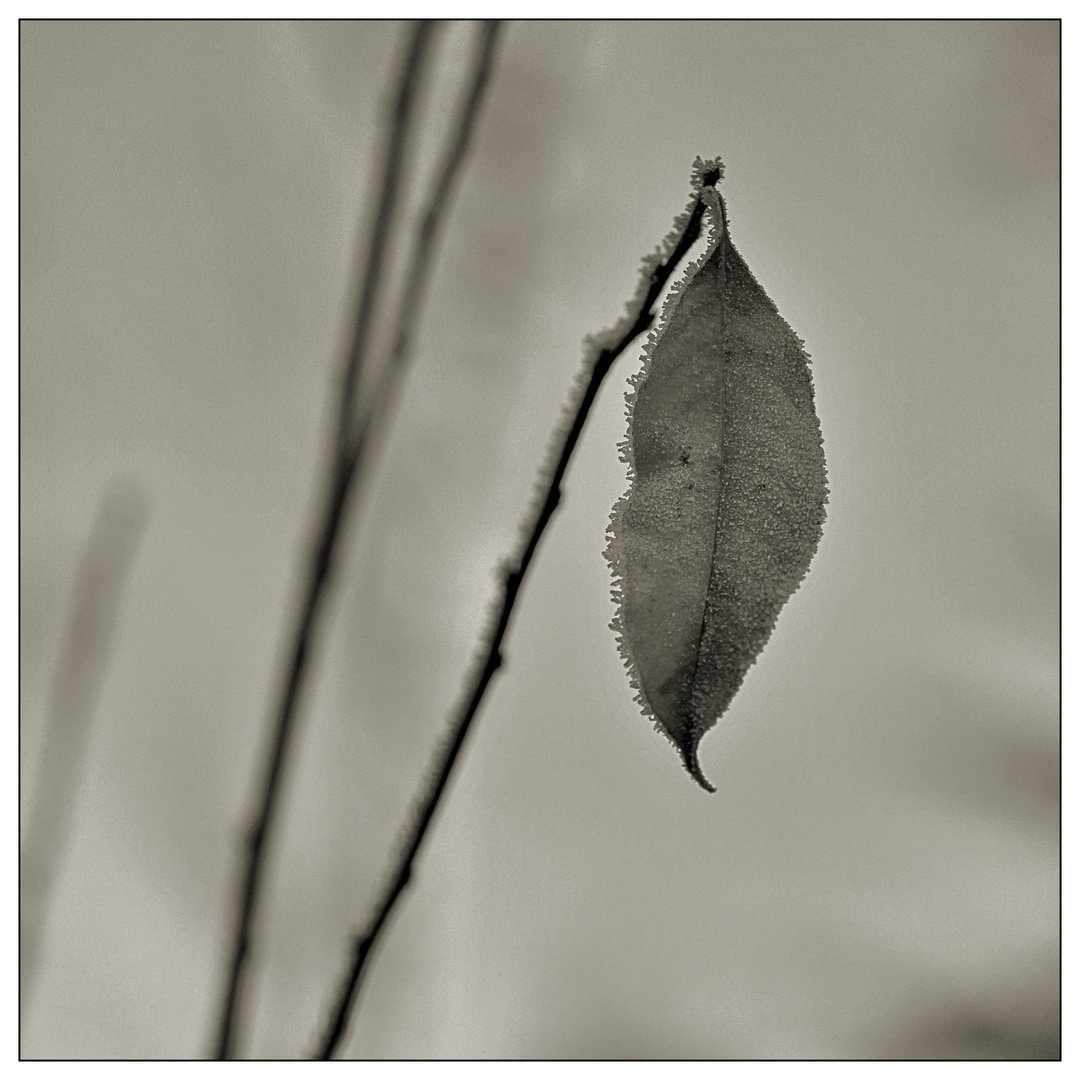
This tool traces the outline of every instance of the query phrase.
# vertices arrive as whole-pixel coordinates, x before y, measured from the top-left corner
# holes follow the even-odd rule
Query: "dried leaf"
[[[697,757],[699,741],[725,711],[770,636],[780,610],[805,576],[821,536],[827,498],[825,463],[807,356],[797,338],[729,241],[725,210],[714,188],[702,188],[714,223],[707,250],[668,298],[659,329],[649,336],[644,365],[627,397],[630,433],[621,451],[630,468],[631,488],[613,511],[608,557],[616,578],[619,610],[613,625],[643,709],[676,746],[692,776],[709,791],[715,790],[701,773]]]

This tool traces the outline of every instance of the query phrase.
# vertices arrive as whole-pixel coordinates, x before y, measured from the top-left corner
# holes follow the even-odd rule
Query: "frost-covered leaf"
[[[713,187],[702,190],[714,222],[707,250],[668,298],[660,326],[646,345],[644,365],[628,398],[629,436],[621,451],[630,467],[631,488],[615,507],[607,556],[616,575],[619,610],[613,625],[643,708],[677,747],[688,770],[703,787],[714,790],[702,774],[697,760],[697,744],[725,711],[771,633],[781,608],[805,576],[821,536],[827,498],[825,462],[808,361],[801,344],[730,242],[723,205]]]

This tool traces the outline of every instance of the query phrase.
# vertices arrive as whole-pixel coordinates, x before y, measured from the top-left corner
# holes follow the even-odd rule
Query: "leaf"
[[[774,628],[780,610],[804,578],[820,539],[827,499],[825,462],[807,354],[730,241],[723,202],[712,187],[701,188],[714,222],[707,251],[669,295],[659,329],[649,336],[642,369],[628,394],[629,434],[621,449],[630,471],[631,487],[614,508],[607,556],[615,573],[618,610],[613,626],[643,709],[677,747],[689,772],[706,790],[715,791],[701,772],[696,752],[701,739],[726,710]]]

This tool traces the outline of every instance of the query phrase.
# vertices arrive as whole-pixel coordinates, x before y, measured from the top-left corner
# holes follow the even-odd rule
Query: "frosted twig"
[[[650,328],[655,318],[653,307],[672,273],[698,238],[705,206],[701,189],[714,185],[720,177],[720,163],[697,160],[694,175],[695,197],[685,213],[676,221],[676,227],[656,253],[644,261],[640,286],[623,319],[613,328],[587,343],[585,369],[576,386],[579,396],[568,423],[558,429],[545,489],[522,529],[523,544],[515,559],[504,566],[501,590],[479,660],[467,681],[462,707],[451,726],[446,742],[436,750],[431,770],[413,807],[411,826],[388,877],[388,883],[367,929],[353,939],[348,966],[316,1057],[329,1060],[343,1039],[371,953],[412,875],[412,867],[490,681],[502,664],[501,647],[521,585],[541,538],[560,501],[562,481],[598,391],[615,360],[636,337]]]

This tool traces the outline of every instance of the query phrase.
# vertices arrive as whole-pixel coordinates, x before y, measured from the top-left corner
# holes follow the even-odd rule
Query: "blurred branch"
[[[231,959],[219,1022],[217,1057],[224,1059],[233,1055],[257,901],[263,877],[268,840],[280,798],[281,782],[294,728],[298,701],[310,658],[319,613],[331,576],[334,556],[359,456],[353,431],[356,390],[369,345],[374,312],[383,273],[387,241],[402,184],[403,168],[433,28],[432,21],[414,23],[388,124],[381,183],[351,343],[344,368],[333,459],[331,463],[326,499],[309,556],[308,582],[292,634],[291,656],[280,696],[270,754],[265,767],[261,793],[247,841],[246,864],[238,902]]]
[[[360,468],[378,427],[385,422],[391,411],[392,400],[403,378],[410,356],[413,337],[427,289],[441,232],[476,125],[491,72],[500,28],[499,20],[490,20],[483,24],[478,33],[468,89],[455,120],[451,136],[415,235],[410,261],[395,322],[393,342],[388,360],[383,366],[352,443]]]
[[[400,78],[399,91],[384,153],[383,171],[378,202],[375,212],[351,344],[344,368],[340,395],[337,440],[339,464],[349,459],[348,447],[353,441],[357,390],[366,358],[375,311],[383,276],[382,272],[391,228],[404,183],[403,168],[408,148],[408,140],[422,80],[434,22],[427,20],[415,23],[408,56]]]
[[[89,731],[108,666],[123,592],[150,510],[142,487],[133,481],[117,481],[106,492],[76,574],[71,618],[59,657],[33,794],[20,853],[20,992],[24,1010],[36,976],[49,897],[69,833]]]
[[[522,582],[544,532],[561,499],[561,483],[602,383],[616,359],[636,337],[650,328],[656,316],[652,310],[673,271],[698,238],[705,206],[700,189],[715,183],[719,173],[708,172],[698,178],[697,195],[684,217],[677,222],[677,231],[645,267],[644,287],[628,306],[628,316],[594,343],[583,380],[584,388],[560,443],[556,437],[554,461],[543,497],[522,530],[523,544],[519,554],[505,567],[498,611],[483,647],[482,658],[468,682],[463,705],[450,730],[446,743],[436,751],[432,770],[414,806],[412,823],[389,878],[389,884],[367,929],[353,940],[349,970],[339,989],[330,1022],[322,1038],[317,1057],[329,1060],[343,1039],[370,956],[400,896],[410,882],[413,864],[491,679],[503,663],[501,647]]]

